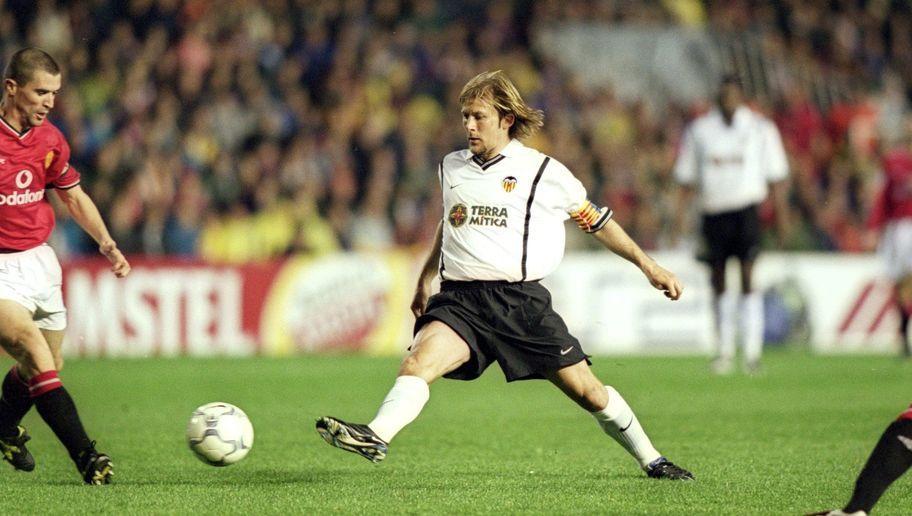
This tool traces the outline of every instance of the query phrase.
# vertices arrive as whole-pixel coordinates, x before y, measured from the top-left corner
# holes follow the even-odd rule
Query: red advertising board
[[[300,258],[264,263],[237,265],[219,265],[168,259],[132,259],[133,271],[126,279],[116,279],[103,259],[64,262],[64,297],[68,309],[67,354],[82,356],[248,355],[255,354],[285,355],[298,352],[364,350],[370,352],[394,352],[408,344],[408,303],[411,292],[413,261],[406,253],[386,253],[378,255],[344,254],[318,259]]]

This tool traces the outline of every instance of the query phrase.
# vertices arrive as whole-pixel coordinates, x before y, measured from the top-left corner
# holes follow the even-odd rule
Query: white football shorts
[[[912,274],[912,219],[908,218],[890,221],[885,228],[879,244],[879,253],[885,261],[887,272],[891,279],[896,280],[908,274]]]
[[[44,244],[22,252],[0,254],[0,298],[13,301],[25,307],[32,313],[33,319],[39,328],[49,330],[64,330],[66,326],[66,310],[63,302],[62,289],[62,271],[55,253],[49,245]]]

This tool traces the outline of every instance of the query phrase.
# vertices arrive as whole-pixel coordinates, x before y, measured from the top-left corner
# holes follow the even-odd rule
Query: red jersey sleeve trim
[[[68,190],[80,185],[81,181],[78,181],[70,185],[64,186],[56,186],[53,188],[56,188],[60,190]]]

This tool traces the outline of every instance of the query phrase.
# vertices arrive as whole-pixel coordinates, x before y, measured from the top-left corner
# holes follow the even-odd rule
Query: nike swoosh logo
[[[562,350],[560,352],[561,355],[565,355],[570,352],[573,348],[573,346],[572,346]]]
[[[627,426],[621,429],[620,428],[620,432],[624,432],[628,429],[629,429],[632,424],[633,420],[633,416],[629,422],[628,422]]]
[[[911,451],[912,451],[912,439],[906,437],[901,435],[897,436],[897,437],[904,446]]]
[[[452,185],[450,187],[450,189],[453,189],[461,185],[462,183],[454,185]]]

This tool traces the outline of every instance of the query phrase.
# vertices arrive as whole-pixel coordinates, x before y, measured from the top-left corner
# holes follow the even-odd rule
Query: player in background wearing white
[[[447,154],[438,168],[446,218],[439,223],[433,248],[421,272],[412,306],[416,319],[414,342],[402,363],[395,382],[372,421],[366,425],[347,423],[331,416],[317,419],[317,430],[328,443],[376,462],[383,459],[394,436],[417,417],[429,398],[429,384],[441,377],[474,380],[493,362],[497,362],[508,380],[547,379],[594,417],[600,427],[631,454],[649,477],[682,480],[693,479],[691,473],[667,460],[654,447],[633,412],[619,392],[596,378],[578,341],[570,335],[561,317],[552,310],[549,292],[537,281],[554,271],[563,257],[565,238],[564,222],[570,217],[606,247],[639,267],[651,284],[675,301],[683,290],[675,275],[656,264],[611,218],[611,210],[591,204],[581,183],[560,162],[522,144],[517,138],[527,137],[544,124],[542,112],[527,107],[507,75],[499,71],[481,73],[466,84],[459,96],[469,149]],[[430,297],[431,282],[439,274],[442,291]]]
[[[95,442],[89,439],[78,414],[75,404],[58,375],[63,363],[61,349],[66,323],[66,311],[63,303],[61,270],[55,254],[46,242],[54,226],[54,212],[45,195],[48,189],[54,189],[75,221],[98,243],[100,252],[111,262],[113,273],[118,277],[127,276],[130,266],[111,237],[95,205],[79,186],[81,175],[69,164],[70,148],[60,131],[46,119],[61,87],[61,69],[51,56],[37,48],[26,48],[15,53],[9,60],[3,79],[3,94],[0,103],[0,346],[17,362],[3,378],[0,399],[0,451],[2,458],[21,471],[33,471],[36,462],[25,446],[29,436],[19,422],[33,406],[65,447],[86,483],[95,485],[109,483],[113,465],[109,457],[95,449]]]
[[[894,284],[894,296],[900,317],[899,333],[902,353],[908,359],[912,354],[912,330],[910,330],[910,316],[912,316],[912,128],[908,128],[903,144],[885,154],[882,161],[883,175],[883,185],[875,200],[868,222],[869,240],[879,240],[878,250],[883,259],[888,275]]]
[[[748,373],[759,371],[763,342],[763,294],[753,289],[752,270],[760,248],[760,226],[758,205],[764,201],[771,186],[780,239],[788,232],[786,186],[788,163],[778,130],[772,122],[744,105],[742,87],[736,76],[728,75],[722,79],[715,109],[695,120],[686,131],[674,169],[675,180],[680,184],[678,213],[685,213],[696,195],[702,217],[703,246],[698,257],[710,266],[718,354],[712,364],[713,371],[720,374],[730,373],[733,369],[739,325],[743,351],[743,366]],[[732,256],[740,261],[740,296],[726,288],[726,262]],[[681,215],[676,235],[682,235],[687,218]]]

